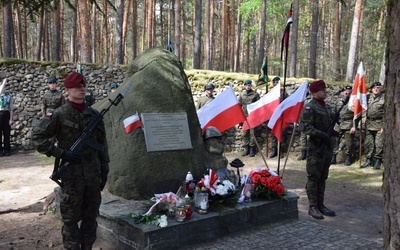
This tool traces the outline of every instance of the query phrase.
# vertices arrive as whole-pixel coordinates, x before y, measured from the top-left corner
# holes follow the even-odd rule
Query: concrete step
[[[246,203],[238,204],[233,207],[224,208],[222,212],[210,212],[206,214],[200,214],[194,211],[191,217],[182,222],[177,222],[174,217],[168,218],[168,227],[161,228],[154,225],[136,224],[128,214],[139,211],[146,211],[144,202],[126,200],[108,193],[103,193],[103,200],[100,210],[100,215],[98,219],[98,236],[107,241],[117,249],[174,249],[185,246],[212,240],[230,233],[237,232],[257,226],[275,223],[287,220],[298,219],[298,206],[297,202],[299,197],[293,193],[287,193],[286,199],[254,200],[250,203]]]

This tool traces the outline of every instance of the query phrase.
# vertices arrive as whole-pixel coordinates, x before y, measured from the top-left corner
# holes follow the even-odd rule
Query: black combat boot
[[[307,152],[304,148],[302,151],[301,149],[301,155],[296,159],[299,161],[305,160],[306,158]]]
[[[309,209],[308,214],[312,216],[313,218],[318,219],[324,219],[324,216],[323,215],[318,208],[318,206],[310,206]]]
[[[350,166],[352,163],[352,159],[350,154],[346,154],[346,156],[344,164],[346,166]]]
[[[256,149],[255,151],[255,146],[250,146],[250,152],[249,157],[254,157],[255,155]]]
[[[371,165],[372,163],[371,158],[367,158],[366,162],[359,168],[365,168]]]
[[[250,146],[249,145],[245,145],[245,150],[242,154],[241,156],[245,156],[249,155],[250,151]]]
[[[0,150],[0,157],[3,157],[3,150]]]
[[[378,170],[380,169],[381,163],[381,159],[376,159],[373,169]]]
[[[331,164],[337,164],[337,162],[336,158],[337,154],[333,154],[331,161]]]
[[[322,204],[323,205],[319,205],[318,208],[321,213],[326,216],[334,216],[337,214],[334,211],[328,208]]]
[[[275,146],[273,149],[272,147],[271,154],[270,152],[269,158],[273,158],[277,156],[277,149]]]

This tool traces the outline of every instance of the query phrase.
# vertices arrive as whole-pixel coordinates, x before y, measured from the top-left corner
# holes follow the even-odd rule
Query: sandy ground
[[[52,170],[52,162],[33,151],[16,153],[9,157],[0,157],[0,249],[62,249],[61,226],[59,212],[43,214],[44,197],[52,192],[56,185],[49,177]],[[300,197],[298,203],[300,219],[310,220],[324,225],[373,240],[382,242],[383,215],[383,198],[381,193],[382,177],[382,170],[359,169],[358,162],[348,167],[341,164],[332,165],[329,179],[327,183],[326,198],[325,205],[336,211],[337,217],[327,217],[323,220],[316,220],[307,215],[308,203],[304,187],[306,182],[305,161],[297,161],[298,153],[292,153],[285,167],[284,158],[280,162],[280,173],[283,177],[283,184],[288,191],[296,193]],[[278,162],[277,158],[264,160],[259,153],[254,157],[242,157],[236,153],[226,153],[229,162],[238,157],[245,163],[245,167],[241,170],[241,175],[247,174],[252,168],[261,168],[266,166],[265,161],[271,170],[277,171]],[[98,238],[93,249],[113,249],[104,240]]]

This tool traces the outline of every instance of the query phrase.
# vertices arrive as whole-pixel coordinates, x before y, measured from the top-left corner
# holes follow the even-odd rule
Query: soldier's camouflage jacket
[[[73,107],[68,102],[54,111],[51,117],[45,117],[39,122],[38,126],[34,127],[32,135],[32,142],[39,152],[51,156],[60,158],[64,150],[65,149],[69,149],[77,139],[88,124],[91,118],[99,113],[87,105],[81,113]],[[104,146],[102,151],[96,150],[88,146],[84,146],[80,152],[84,158],[84,162],[80,164],[69,164],[67,172],[66,170],[65,178],[74,178],[75,176],[79,176],[87,178],[98,177],[100,174],[101,165],[107,165],[110,160],[109,159],[105,130],[103,122],[101,122],[93,133],[92,135],[92,139]],[[52,138],[56,138],[57,146],[54,142]]]
[[[42,99],[42,106],[41,110],[44,117],[45,116],[50,117],[54,110],[55,109],[65,104],[65,98],[61,91],[55,90],[48,90],[44,95]]]
[[[384,98],[385,100],[384,94],[381,93],[380,95],[376,97],[375,98],[373,94],[370,94],[367,98],[368,107],[366,111],[366,127],[368,130],[375,131],[381,130],[383,128],[384,108]]]

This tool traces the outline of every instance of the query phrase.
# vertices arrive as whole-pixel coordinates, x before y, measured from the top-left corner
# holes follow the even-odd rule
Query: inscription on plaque
[[[143,123],[147,152],[158,151],[178,150],[183,149],[191,149],[192,147],[187,117],[187,113],[142,113],[141,118]]]

